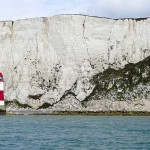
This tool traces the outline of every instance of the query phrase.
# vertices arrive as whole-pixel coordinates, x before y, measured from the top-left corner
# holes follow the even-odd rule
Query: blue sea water
[[[129,150],[146,150],[150,149],[150,117],[119,117],[115,116],[111,117],[97,116],[0,116],[0,150],[61,150],[120,150],[124,149]]]

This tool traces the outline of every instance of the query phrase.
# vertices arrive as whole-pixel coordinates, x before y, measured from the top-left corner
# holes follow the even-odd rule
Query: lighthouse
[[[0,114],[3,114],[5,111],[4,96],[4,84],[3,75],[4,74],[0,73]]]

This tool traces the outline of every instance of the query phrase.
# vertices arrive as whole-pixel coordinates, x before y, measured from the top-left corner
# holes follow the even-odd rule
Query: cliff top
[[[73,16],[83,16],[95,18],[105,19],[118,20],[124,20],[129,19],[127,20],[131,19],[136,21],[140,21],[145,20],[150,18],[150,17],[136,18],[111,18],[107,17],[93,16],[82,14],[61,14],[59,15],[50,16],[46,17],[42,17],[28,18],[22,19],[12,20],[8,20],[0,21],[1,22],[12,22],[22,20],[27,20],[41,18],[47,18],[61,16],[70,16],[68,15]]]

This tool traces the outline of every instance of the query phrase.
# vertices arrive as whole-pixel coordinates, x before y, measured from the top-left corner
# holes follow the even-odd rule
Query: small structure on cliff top
[[[5,111],[4,97],[4,84],[3,75],[4,74],[0,73],[0,113],[4,113]]]

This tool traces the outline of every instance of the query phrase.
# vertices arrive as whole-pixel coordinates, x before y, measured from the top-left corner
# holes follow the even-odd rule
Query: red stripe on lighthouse
[[[0,101],[4,101],[4,92],[2,91],[0,91]]]

